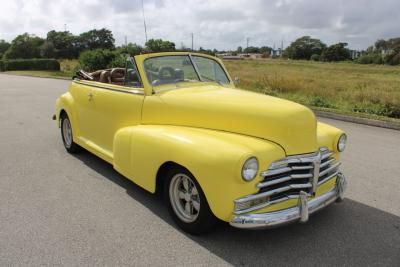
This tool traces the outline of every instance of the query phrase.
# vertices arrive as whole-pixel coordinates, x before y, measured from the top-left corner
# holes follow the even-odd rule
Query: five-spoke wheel
[[[192,234],[199,234],[207,232],[214,226],[216,219],[212,213],[207,202],[204,194],[200,186],[192,174],[187,170],[181,167],[176,166],[169,171],[165,181],[164,192],[164,197],[169,209],[171,215],[180,228]]]
[[[200,211],[200,198],[197,187],[190,177],[185,174],[177,174],[172,177],[171,183],[169,189],[169,193],[171,201],[172,207],[179,218],[183,221],[189,223],[195,221]]]

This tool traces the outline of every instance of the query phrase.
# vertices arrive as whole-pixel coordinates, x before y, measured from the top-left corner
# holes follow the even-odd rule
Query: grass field
[[[224,61],[226,66],[232,78],[236,76],[240,77],[240,88],[280,97],[304,104],[311,107],[357,116],[387,120],[400,119],[400,67],[373,65],[364,65],[349,63],[325,63],[319,62],[267,59],[260,60]],[[77,60],[62,60],[61,65],[61,71],[14,71],[10,73],[43,77],[73,77],[73,71],[77,64]]]
[[[366,114],[372,116],[382,116],[394,118],[400,118],[400,67],[373,65],[363,65],[351,63],[327,63],[304,61],[278,60],[270,60],[254,60],[228,61],[224,62],[232,77],[240,77],[239,87],[245,89],[289,99],[309,106],[335,110],[349,114],[353,113]]]

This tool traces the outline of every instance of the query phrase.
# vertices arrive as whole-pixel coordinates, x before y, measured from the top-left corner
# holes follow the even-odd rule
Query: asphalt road
[[[164,208],[160,199],[146,192],[121,176],[108,164],[86,152],[74,156],[67,154],[62,145],[59,132],[51,118],[56,97],[66,90],[69,81],[0,75],[0,266],[77,265],[153,265],[157,266],[196,265],[296,265],[318,266],[363,265],[400,266],[400,132],[396,131],[325,119],[321,120],[345,129],[349,136],[349,144],[343,158],[343,170],[349,180],[347,198],[342,204],[335,204],[313,216],[307,224],[295,224],[271,230],[255,231],[246,231],[234,229],[226,225],[219,226],[213,234],[199,237],[189,236],[176,228]]]

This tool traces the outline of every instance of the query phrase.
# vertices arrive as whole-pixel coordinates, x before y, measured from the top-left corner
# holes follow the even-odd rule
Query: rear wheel
[[[71,123],[67,114],[63,113],[61,116],[61,134],[64,146],[69,153],[74,153],[78,152],[79,148],[79,146],[75,143],[73,139],[73,135]]]
[[[180,228],[189,233],[196,235],[208,232],[212,229],[215,224],[216,220],[210,209],[204,194],[202,190],[193,175],[184,168],[176,167],[169,171],[165,181],[164,190],[164,199],[167,204],[169,212],[176,223]]]

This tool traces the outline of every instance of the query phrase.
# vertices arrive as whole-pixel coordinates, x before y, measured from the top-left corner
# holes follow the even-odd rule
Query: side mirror
[[[236,76],[234,79],[233,83],[235,84],[233,85],[238,85],[240,82],[240,77]]]

